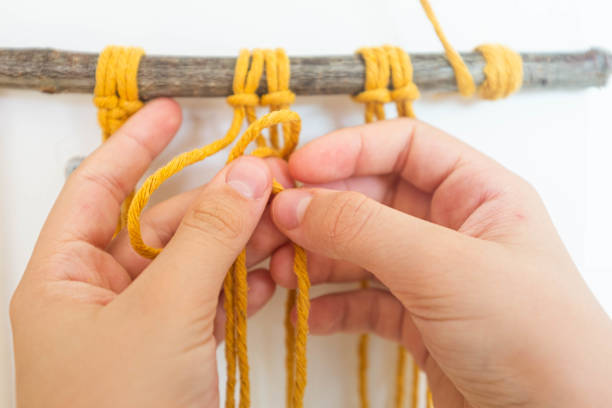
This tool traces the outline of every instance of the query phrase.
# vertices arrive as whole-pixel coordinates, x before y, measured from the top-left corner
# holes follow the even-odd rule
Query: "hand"
[[[362,289],[325,295],[313,300],[310,321],[312,334],[329,334],[341,331],[361,332],[370,331],[405,345],[427,374],[436,408],[466,407],[605,407],[612,401],[612,324],[584,283],[557,234],[537,193],[524,181],[490,159],[440,131],[413,120],[400,119],[340,130],[307,144],[290,158],[290,175],[310,186],[281,192],[272,203],[273,221],[289,238],[307,249],[312,283],[347,282],[371,278],[379,280],[387,289]],[[288,244],[272,255],[271,272],[275,281],[288,288],[296,285],[291,269],[292,248]]]
[[[204,187],[175,197],[152,208],[142,216],[143,237],[150,245],[167,247],[153,262],[140,257],[130,248],[125,230],[112,240],[121,204],[152,161],[169,142],[180,125],[180,110],[175,102],[162,99],[149,103],[93,154],[70,176],[44,226],[22,280],[12,299],[11,310],[16,366],[17,399],[19,407],[141,407],[218,406],[217,369],[214,350],[223,337],[224,315],[218,297],[225,274],[254,231],[267,203],[271,188],[272,168],[277,179],[287,180],[279,161],[245,157],[233,162]],[[267,211],[248,247],[248,264],[254,264],[266,257],[286,239],[277,234]],[[255,313],[271,296],[275,288],[267,270],[257,270],[249,274],[249,313]]]

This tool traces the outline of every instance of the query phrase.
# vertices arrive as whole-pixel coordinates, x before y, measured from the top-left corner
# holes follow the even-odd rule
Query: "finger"
[[[431,204],[431,194],[423,192],[404,180],[399,178],[394,174],[379,176],[355,176],[344,179],[334,181],[320,184],[310,184],[305,187],[321,188],[340,191],[353,191],[361,193],[368,197],[397,209],[408,214],[424,219],[428,217]]]
[[[294,153],[290,159],[290,171],[295,178],[306,183],[324,183],[347,178],[352,176],[398,174],[422,191],[431,193],[462,160],[494,162],[456,139],[435,128],[416,120],[403,118],[385,121],[338,130],[312,141]]]
[[[372,279],[372,275],[362,268],[350,262],[332,259],[326,256],[313,252],[307,251],[308,268],[308,272],[311,284],[354,282],[366,279]],[[270,273],[274,282],[281,286],[289,289],[293,289],[297,288],[297,279],[293,270],[294,254],[293,244],[286,244],[275,251],[270,260]]]
[[[396,195],[393,205],[417,216],[426,217],[438,224],[454,229],[463,227],[465,231],[474,234],[482,233],[482,225],[464,225],[472,213],[482,206],[485,218],[493,216],[498,206],[487,203],[496,199],[508,206],[524,209],[529,194],[525,194],[524,182],[489,158],[441,131],[414,119],[398,119],[339,130],[309,143],[293,155],[290,160],[290,171],[295,178],[309,184],[318,184],[341,180],[349,177],[371,175],[397,175],[403,182],[388,192]],[[417,190],[430,197],[429,201],[407,201]]]
[[[161,296],[164,300],[159,302],[193,311],[203,307],[210,311],[215,311],[218,296],[223,280],[228,270],[247,243],[262,215],[271,191],[272,178],[269,168],[263,160],[253,157],[241,157],[227,166],[204,187],[182,220],[176,232],[165,248],[155,260],[132,286],[137,285],[135,290],[141,290]]]
[[[162,202],[145,211],[141,217],[141,231],[145,242],[154,247],[165,247],[174,234],[186,212],[205,187],[201,187],[178,195]],[[247,266],[255,265],[267,257],[287,240],[285,236],[279,232],[270,217],[269,209],[267,207],[262,217],[247,245]],[[133,280],[151,263],[150,259],[142,257],[134,251],[129,242],[129,236],[126,230],[122,230],[111,243],[107,250],[126,270]],[[285,186],[290,187],[293,183],[289,176],[286,162],[276,158],[270,158],[265,160],[275,179]]]
[[[291,240],[311,251],[324,255],[333,259],[351,262],[373,273],[376,277],[402,300],[409,301],[419,297],[435,295],[460,283],[469,282],[475,272],[470,265],[478,265],[483,250],[490,250],[487,244],[498,247],[494,244],[475,239],[446,228],[400,212],[354,192],[337,192],[319,189],[291,189],[279,193],[272,202],[272,213],[274,222]]]
[[[247,314],[250,317],[262,309],[266,305],[273,295],[276,287],[270,276],[269,272],[265,268],[249,272],[247,279],[249,289],[248,293]],[[223,294],[217,308],[214,324],[214,334],[218,345],[224,339],[225,331],[225,324],[226,318],[223,303]]]
[[[388,292],[376,289],[361,289],[346,292],[329,294],[311,300],[311,306],[309,320],[309,331],[315,335],[328,335],[340,332],[347,332],[358,333],[371,332],[391,341],[400,343],[411,352],[419,364],[423,362],[427,354],[420,335],[412,320],[411,316],[397,299]]]
[[[168,144],[180,126],[181,112],[177,103],[169,99],[159,99],[149,103],[132,117],[105,143],[80,164],[68,179],[45,224],[41,236],[53,237],[53,240],[40,239],[42,243],[82,240],[102,248],[108,244],[116,228],[121,203],[133,188],[151,162]]]

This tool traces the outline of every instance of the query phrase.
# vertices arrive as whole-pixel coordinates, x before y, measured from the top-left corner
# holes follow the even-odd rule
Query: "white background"
[[[262,0],[251,2],[187,0],[136,2],[110,0],[100,3],[73,0],[37,1],[1,1],[0,6],[0,47],[46,47],[97,52],[108,44],[140,45],[150,54],[203,55],[235,55],[241,47],[285,47],[290,55],[349,54],[362,45],[399,44],[410,52],[441,50],[438,43],[416,0],[312,0],[305,2]],[[612,311],[611,208],[612,145],[610,116],[612,93],[609,88],[578,91],[525,92],[500,102],[466,102],[454,97],[428,96],[416,104],[417,115],[480,149],[531,182],[539,190],[564,241],[588,284],[610,315]],[[10,336],[7,312],[8,300],[23,271],[40,228],[63,183],[65,162],[72,156],[87,154],[99,144],[100,135],[90,95],[51,95],[0,89],[0,378],[0,407],[14,404]],[[517,0],[511,1],[471,0],[465,1],[433,0],[433,5],[451,41],[459,50],[468,50],[482,42],[500,42],[522,51],[578,50],[596,46],[612,49],[612,30],[607,19],[612,9],[602,0]],[[306,406],[356,406],[355,339],[352,335],[310,339],[308,384]],[[249,336],[254,406],[282,406],[284,399],[283,347],[281,323],[284,292],[279,290],[273,302],[257,317],[250,321]],[[182,99],[185,122],[178,136],[152,167],[156,168],[175,154],[221,137],[232,114],[222,99]],[[362,123],[362,109],[345,96],[331,97],[299,97],[294,107],[304,120],[303,142],[340,127]],[[377,341],[373,353],[377,358],[371,382],[374,407],[390,406],[394,348]],[[220,158],[193,167],[178,176],[156,194],[155,201],[205,181],[222,164]]]

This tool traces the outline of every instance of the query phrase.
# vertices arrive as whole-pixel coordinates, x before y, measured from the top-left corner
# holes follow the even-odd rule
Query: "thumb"
[[[351,262],[371,272],[403,301],[409,301],[411,296],[435,296],[438,291],[455,287],[458,280],[469,282],[469,274],[477,262],[485,243],[452,230],[423,220],[393,209],[356,192],[342,192],[320,189],[290,189],[277,194],[272,204],[272,218],[279,229],[295,242],[310,251],[336,259]]]
[[[263,160],[255,157],[242,157],[229,164],[206,185],[184,217],[174,236],[160,254],[135,283],[142,279],[148,287],[146,292],[154,293],[174,303],[182,304],[188,308],[201,305],[215,307],[223,281],[228,270],[248,242],[264,210],[271,191],[272,178],[269,168]]]

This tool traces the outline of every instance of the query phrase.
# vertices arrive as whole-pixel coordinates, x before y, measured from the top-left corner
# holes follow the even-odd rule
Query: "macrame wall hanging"
[[[365,123],[385,119],[384,105],[393,101],[399,117],[415,117],[413,102],[420,97],[420,90],[457,91],[465,97],[478,96],[492,100],[506,97],[522,88],[573,88],[605,85],[612,63],[612,56],[604,51],[592,50],[582,53],[548,54],[519,54],[499,44],[480,45],[473,53],[458,54],[446,38],[427,0],[420,2],[445,50],[444,55],[424,54],[410,56],[399,47],[389,46],[362,48],[353,56],[335,57],[289,58],[282,49],[241,51],[237,58],[200,58],[146,57],[141,48],[109,46],[98,55],[42,50],[0,50],[0,87],[39,89],[45,92],[93,92],[104,142],[130,117],[143,106],[143,101],[160,96],[227,96],[227,102],[233,110],[233,118],[225,136],[203,147],[179,154],[145,180],[142,186],[123,203],[117,230],[127,228],[132,246],[142,257],[155,258],[163,249],[151,247],[143,241],[140,229],[140,215],[155,190],[171,176],[233,144],[227,162],[232,161],[246,152],[259,157],[275,156],[286,160],[297,146],[301,125],[300,116],[289,109],[297,94],[352,94],[354,101],[365,104]],[[244,250],[228,272],[223,287],[226,313],[225,352],[227,366],[226,407],[250,407],[250,390],[247,345],[247,272]],[[285,317],[286,369],[286,407],[302,408],[307,377],[306,345],[307,341],[310,286],[306,255],[303,249],[294,244],[294,268],[299,288],[287,292]],[[405,390],[406,350],[397,346],[394,407],[434,406],[429,389],[421,396],[419,367],[413,362],[411,369],[412,385],[408,399]],[[369,407],[367,375],[368,361],[368,334],[362,334],[357,341],[357,361],[358,390],[361,408]],[[257,119],[257,106],[269,106],[270,112]],[[298,313],[295,326],[291,323],[290,314],[294,307]],[[282,186],[274,180],[273,193],[281,192]],[[240,137],[240,132],[245,121],[249,126]],[[268,128],[268,139],[262,132]]]

